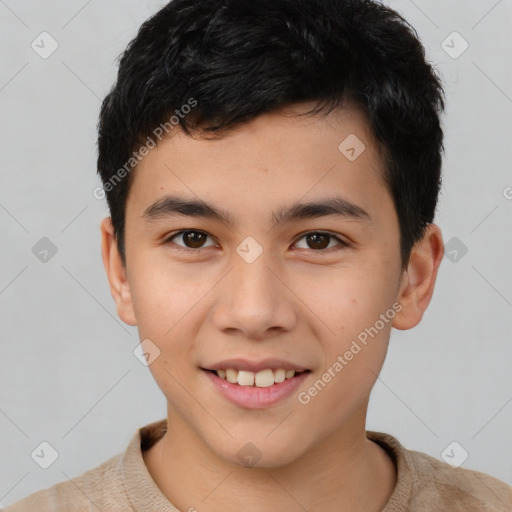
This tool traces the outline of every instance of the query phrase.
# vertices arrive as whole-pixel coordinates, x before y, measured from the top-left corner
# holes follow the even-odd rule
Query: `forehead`
[[[229,205],[246,214],[273,206],[275,210],[302,198],[312,200],[336,191],[363,204],[371,204],[380,201],[386,188],[383,178],[383,166],[365,117],[359,110],[351,108],[334,111],[326,117],[297,115],[309,111],[311,104],[302,104],[294,107],[266,114],[226,132],[218,138],[207,139],[199,135],[189,136],[180,131],[161,141],[136,167],[130,192],[129,202],[140,215],[157,199],[178,193],[204,200],[208,199],[224,206]]]

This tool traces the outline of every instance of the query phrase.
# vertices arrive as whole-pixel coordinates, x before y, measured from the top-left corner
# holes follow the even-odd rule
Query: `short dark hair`
[[[436,69],[426,61],[424,48],[415,30],[394,10],[373,0],[173,0],[143,24],[120,58],[117,82],[103,101],[98,128],[98,170],[105,190],[120,255],[126,265],[124,238],[126,201],[133,176],[126,164],[136,167],[135,151],[154,138],[158,126],[168,127],[170,117],[188,135],[199,130],[205,136],[214,136],[263,114],[300,102],[313,101],[315,106],[307,115],[326,114],[350,101],[366,115],[384,165],[384,180],[392,195],[400,226],[401,267],[407,266],[413,245],[423,237],[427,224],[433,222],[440,188],[443,142],[440,115],[444,109],[444,92]],[[189,115],[183,115],[184,105],[196,106]]]

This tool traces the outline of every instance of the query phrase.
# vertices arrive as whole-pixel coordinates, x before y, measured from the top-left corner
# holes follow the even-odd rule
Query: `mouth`
[[[201,368],[232,384],[243,387],[248,387],[267,388],[294,378],[302,374],[312,372],[308,369],[304,370],[300,369],[268,368],[256,372],[245,370],[239,370],[235,368],[217,369],[209,369]]]
[[[233,368],[230,363],[225,369],[221,364],[216,369],[206,368],[201,368],[202,372],[206,377],[213,389],[235,406],[245,409],[263,409],[277,404],[291,398],[305,383],[312,371],[300,368],[296,370],[279,367],[273,368],[260,365],[253,367],[254,371]]]

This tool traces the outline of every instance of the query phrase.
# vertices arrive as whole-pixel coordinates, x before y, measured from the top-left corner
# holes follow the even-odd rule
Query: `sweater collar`
[[[172,505],[161,491],[153,479],[146,466],[143,457],[143,451],[147,450],[159,439],[164,435],[167,429],[167,420],[165,419],[147,425],[138,429],[132,438],[127,448],[120,459],[120,471],[124,489],[134,510],[138,512],[179,512],[179,510]]]

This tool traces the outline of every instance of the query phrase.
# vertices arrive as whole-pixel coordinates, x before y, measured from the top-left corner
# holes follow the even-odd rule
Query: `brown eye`
[[[302,236],[299,240],[295,245],[301,249],[312,249],[316,251],[321,251],[330,248],[336,247],[341,248],[347,247],[350,245],[336,236],[332,235],[328,233],[320,232],[311,232]],[[304,239],[305,243],[301,241]],[[331,242],[335,242],[334,244]]]
[[[329,246],[330,238],[331,238],[328,234],[320,233],[311,233],[306,236],[307,242],[310,248],[314,249],[318,249],[318,250],[327,248]]]
[[[204,245],[209,237],[207,234],[201,231],[192,230],[188,230],[179,232],[169,238],[168,241],[174,243],[180,247],[184,249],[200,249],[204,247],[214,246],[215,244],[213,242],[209,245]],[[181,239],[182,243],[177,243]]]
[[[202,246],[205,241],[207,237],[204,233],[192,231],[187,232],[182,236],[186,246],[192,248],[198,248]]]

